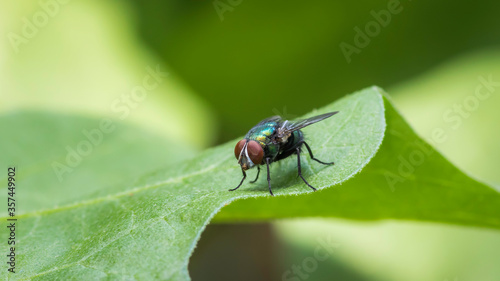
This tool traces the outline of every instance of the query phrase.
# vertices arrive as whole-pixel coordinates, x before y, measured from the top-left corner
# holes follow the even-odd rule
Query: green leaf
[[[500,190],[500,174],[498,170],[500,155],[500,147],[498,143],[500,136],[500,131],[491,128],[500,117],[500,94],[500,83],[500,50],[494,48],[480,50],[465,54],[428,71],[421,75],[394,87],[390,91],[396,105],[403,113],[409,122],[424,139],[430,139],[431,144],[457,166],[477,177],[486,181]],[[433,132],[443,130],[443,138],[441,142],[432,141]],[[462,114],[460,108],[465,112]]]
[[[321,191],[313,193],[297,176],[295,156],[272,165],[271,174],[275,197],[269,197],[265,176],[253,185],[247,182],[235,192],[226,191],[240,183],[241,172],[233,155],[235,141],[208,150],[194,158],[163,167],[147,175],[148,160],[160,165],[172,152],[172,145],[155,141],[147,134],[141,139],[129,139],[121,135],[138,136],[138,129],[125,127],[109,134],[96,150],[84,159],[89,163],[84,173],[76,167],[60,185],[52,170],[45,167],[64,156],[64,147],[82,141],[81,128],[97,122],[66,118],[65,122],[36,115],[7,116],[2,118],[0,130],[16,132],[15,136],[2,140],[1,151],[9,162],[19,167],[19,223],[23,230],[18,232],[18,272],[9,278],[42,280],[67,279],[188,280],[187,262],[204,228],[222,207],[237,199],[253,198],[246,200],[237,200],[216,216],[215,221],[255,220],[302,216],[335,216],[358,219],[382,219],[387,218],[434,221],[485,226],[499,228],[500,196],[496,191],[466,176],[420,140],[393,108],[380,89],[374,87],[351,95],[306,116],[337,110],[340,114],[305,129],[306,137],[318,159],[335,161],[335,166],[325,166],[310,160],[308,155],[302,155],[303,172],[307,180]],[[430,152],[420,165],[413,165],[413,172],[403,175],[398,172],[401,157],[408,159],[421,148]],[[115,164],[128,169],[122,181],[106,181],[107,169]],[[45,192],[54,199],[37,204],[37,198]],[[102,180],[87,183],[85,173]],[[388,174],[402,181],[388,184]],[[364,169],[361,173],[342,185],[345,181]],[[0,239],[6,239],[6,233],[2,231]],[[36,181],[45,176],[45,181]]]
[[[194,156],[196,151],[186,145],[163,139],[159,134],[152,134],[147,131],[105,118],[99,119],[91,119],[84,117],[35,112],[20,113],[1,116],[0,130],[7,133],[0,140],[0,149],[1,159],[4,169],[9,165],[17,167],[17,178],[20,186],[16,195],[21,206],[18,212],[26,213],[55,208],[120,192],[134,187],[134,183],[148,171],[156,170],[166,165]],[[6,172],[0,175],[0,179],[6,180]],[[0,214],[4,216],[7,210],[2,207]]]
[[[363,220],[374,219],[399,219],[431,221],[500,228],[500,194],[494,189],[468,176],[455,167],[435,150],[417,136],[391,104],[390,100],[384,95],[385,113],[387,124],[384,140],[377,155],[367,166],[360,175],[340,186],[302,197],[278,198],[274,200],[246,200],[230,205],[215,217],[214,221],[257,220],[285,217],[331,216]]]

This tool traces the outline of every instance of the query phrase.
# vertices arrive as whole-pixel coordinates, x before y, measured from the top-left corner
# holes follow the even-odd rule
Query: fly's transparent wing
[[[280,127],[282,134],[285,134],[284,135],[303,128],[310,125],[323,120],[332,116],[338,113],[338,111],[334,111],[336,112],[332,112],[320,115],[305,119],[296,121],[284,121],[281,128]]]
[[[265,119],[259,122],[256,126],[270,122],[279,122],[283,119],[280,116],[276,115],[277,116],[273,116]]]

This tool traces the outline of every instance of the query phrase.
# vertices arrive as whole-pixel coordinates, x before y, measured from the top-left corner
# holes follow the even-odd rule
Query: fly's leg
[[[267,179],[268,183],[269,191],[272,197],[273,195],[274,197],[274,195],[271,189],[271,182],[270,173],[269,164],[270,158],[266,158],[267,172]]]
[[[334,165],[334,162],[324,162],[314,157],[311,149],[308,144],[305,141],[301,142],[305,145],[307,149],[312,160],[314,160],[322,164],[327,165]]]
[[[246,174],[244,170],[242,168],[243,177],[241,181],[237,187],[233,189],[229,189],[229,191],[233,191],[237,189],[241,186],[244,181],[246,177]]]
[[[258,172],[255,179],[256,180],[250,181],[250,183],[254,183],[258,180],[260,172],[260,166],[257,166],[258,170]]]
[[[307,182],[302,175],[301,170],[300,153],[300,149],[298,146],[296,149],[298,165],[298,174],[306,184],[307,185],[312,189],[315,191],[317,190]]]

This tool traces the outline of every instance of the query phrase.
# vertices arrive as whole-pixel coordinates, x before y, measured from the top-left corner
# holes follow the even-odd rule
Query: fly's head
[[[264,153],[263,149],[259,143],[253,140],[242,139],[238,142],[235,147],[234,153],[237,160],[241,167],[244,171],[252,168],[256,165],[261,164],[263,159]]]

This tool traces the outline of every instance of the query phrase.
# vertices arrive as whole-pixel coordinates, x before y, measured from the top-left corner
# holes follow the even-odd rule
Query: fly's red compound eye
[[[234,152],[235,154],[236,159],[239,159],[240,154],[246,142],[246,140],[244,139],[242,140],[241,140],[236,144]]]
[[[261,164],[263,159],[264,153],[264,152],[262,148],[258,142],[254,141],[249,141],[247,147],[247,149],[248,155],[251,161],[256,165]]]

